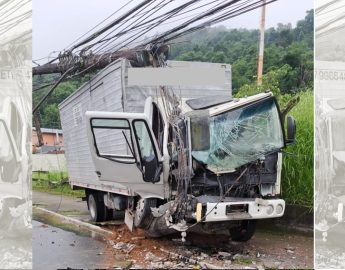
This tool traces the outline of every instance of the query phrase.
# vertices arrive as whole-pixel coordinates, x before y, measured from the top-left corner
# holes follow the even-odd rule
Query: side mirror
[[[295,119],[291,116],[287,116],[287,129],[286,144],[293,144],[295,142],[296,130],[296,124]]]
[[[160,175],[162,171],[162,163],[158,162],[156,158],[153,156],[150,157],[143,160],[142,161],[142,167],[143,177],[145,182],[150,182],[155,183],[160,181]]]

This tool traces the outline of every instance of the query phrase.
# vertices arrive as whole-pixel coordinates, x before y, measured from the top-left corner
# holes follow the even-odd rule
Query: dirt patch
[[[228,235],[208,235],[193,233],[187,234],[186,242],[182,243],[181,239],[179,234],[169,236],[156,239],[145,237],[144,231],[140,230],[129,231],[125,225],[120,225],[112,229],[114,235],[107,239],[108,246],[107,253],[112,254],[112,258],[106,258],[106,260],[123,260],[131,262],[131,268],[209,268],[211,267],[231,269],[240,269],[249,267],[254,269],[273,268],[277,269],[282,268],[313,268],[313,238],[309,236],[297,235],[264,231],[257,232],[253,239],[245,243],[231,242]]]
[[[144,230],[136,229],[131,233],[125,225],[119,225],[114,228],[110,228],[113,233],[113,236],[107,238],[108,248],[107,252],[111,251],[115,259],[120,260],[130,260],[132,263],[132,265],[138,265],[142,267],[148,267],[151,265],[147,254],[152,254],[152,260],[158,260],[158,258],[166,259],[166,253],[162,252],[159,248],[169,248],[171,245],[171,238],[160,238],[156,239],[150,238],[145,237]],[[134,245],[132,249],[129,252],[127,248],[126,250],[126,245],[121,249],[114,248],[115,244],[123,243],[128,245]],[[114,258],[107,258],[112,260]]]

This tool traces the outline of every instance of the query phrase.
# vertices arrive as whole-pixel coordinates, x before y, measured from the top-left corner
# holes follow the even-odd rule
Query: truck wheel
[[[113,209],[109,209],[109,208],[105,206],[106,208],[106,220],[109,221],[114,220],[115,210]]]
[[[102,198],[101,199],[98,193],[95,193],[93,192],[88,194],[88,204],[89,210],[91,217],[94,222],[101,222],[106,220],[107,216],[107,210]]]
[[[156,199],[150,198],[146,198],[148,199],[139,199],[136,209],[134,219],[134,226],[138,228],[147,229],[150,225],[152,222],[154,217],[153,216],[151,212],[151,207],[156,207]]]
[[[239,226],[231,228],[229,229],[231,240],[241,242],[245,242],[251,239],[255,232],[256,226],[256,220],[243,220]]]

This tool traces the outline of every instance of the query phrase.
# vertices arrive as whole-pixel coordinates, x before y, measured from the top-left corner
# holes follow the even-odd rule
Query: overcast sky
[[[77,38],[89,30],[98,23],[107,17],[120,7],[127,3],[127,0],[72,0],[60,0],[56,1],[40,0],[33,0],[33,59],[37,59],[48,56],[52,51],[60,51],[66,47]],[[268,5],[266,11],[266,28],[274,27],[280,22],[285,24],[290,22],[294,26],[298,20],[303,19],[307,10],[313,9],[313,0],[279,0]],[[255,10],[224,22],[220,24],[233,28],[247,28],[251,29],[258,28],[260,19],[260,10]],[[142,1],[140,0],[134,0],[133,3]]]

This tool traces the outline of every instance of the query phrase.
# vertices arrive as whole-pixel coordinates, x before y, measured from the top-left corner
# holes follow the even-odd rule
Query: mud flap
[[[131,232],[133,231],[134,223],[134,216],[132,212],[127,209],[125,212],[125,223]]]

